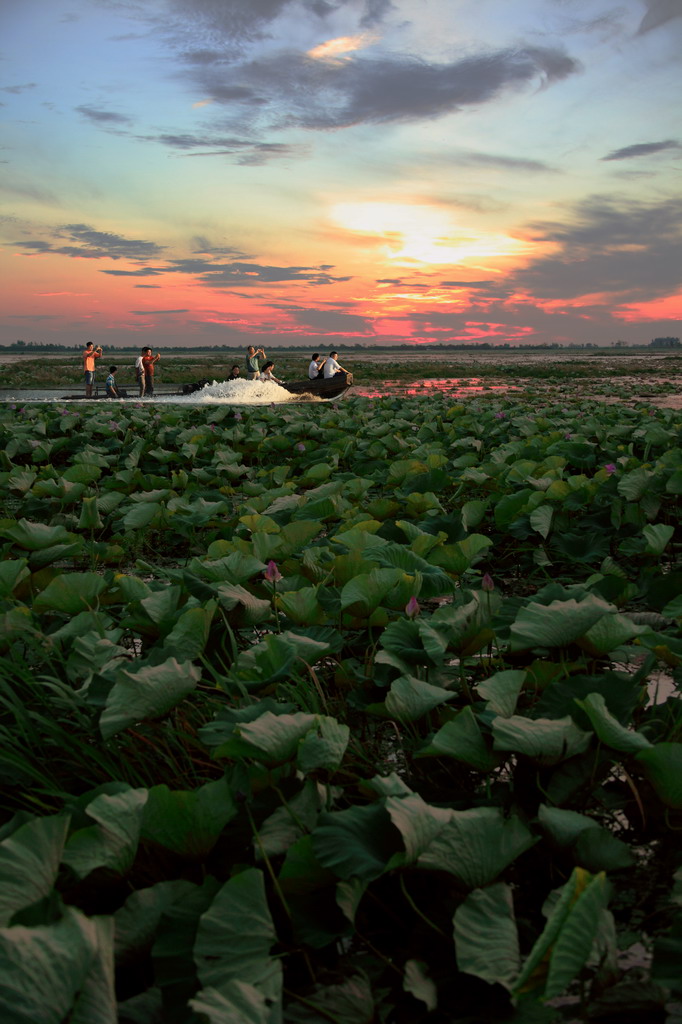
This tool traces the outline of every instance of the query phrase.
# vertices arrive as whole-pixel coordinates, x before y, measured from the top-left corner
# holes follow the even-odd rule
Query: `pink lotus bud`
[[[616,472],[616,465],[612,463],[604,465],[604,470],[609,476]]]
[[[413,594],[410,598],[405,607],[405,613],[409,619],[414,619],[419,615],[421,609],[416,597]]]
[[[242,416],[241,412],[239,410],[235,410],[234,415],[234,419],[237,421],[241,421],[243,417]]]
[[[295,447],[297,451],[301,452],[305,452],[305,446],[302,442],[298,442]]]
[[[481,583],[481,589],[485,592],[490,593],[495,589],[495,585],[493,580],[491,576],[486,572],[482,578]]]
[[[270,560],[263,574],[266,580],[274,584],[283,578],[274,560]]]

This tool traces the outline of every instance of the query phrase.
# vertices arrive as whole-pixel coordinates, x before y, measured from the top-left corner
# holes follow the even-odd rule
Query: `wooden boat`
[[[311,395],[323,400],[329,401],[340,398],[353,384],[353,374],[345,371],[341,371],[331,378],[319,378],[280,384],[284,389],[293,395]],[[211,383],[207,378],[187,384],[181,385],[177,391],[173,392],[166,390],[155,390],[156,395],[166,397],[173,394],[186,396],[198,392]],[[82,393],[62,396],[62,401],[86,400],[86,396]],[[97,389],[89,400],[107,398],[104,390]],[[124,389],[120,389],[122,398],[133,398],[138,396],[128,394]]]
[[[323,378],[309,379],[305,381],[298,381],[290,383],[281,383],[283,388],[293,394],[301,395],[309,394],[324,400],[331,400],[339,398],[353,385],[353,374],[345,371],[340,371],[333,377],[327,379]]]

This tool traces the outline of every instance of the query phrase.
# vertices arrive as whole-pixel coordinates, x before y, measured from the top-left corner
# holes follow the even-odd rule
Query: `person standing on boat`
[[[94,347],[93,342],[88,342],[83,351],[83,364],[85,388],[85,394],[86,398],[92,398],[95,378],[96,359],[103,355],[103,351],[101,346]]]
[[[154,370],[155,364],[160,360],[160,353],[153,354],[152,348],[148,347],[143,350],[142,359],[142,364],[144,371],[144,395],[153,396],[154,390]]]
[[[322,370],[327,361],[327,357],[320,358],[319,353],[313,353],[311,361],[308,370],[308,375],[309,379],[316,379],[323,376]]]
[[[341,366],[337,360],[338,352],[334,350],[330,352],[330,353],[324,364],[323,371],[324,379],[328,379],[333,377],[340,373],[350,373],[346,369]]]
[[[258,378],[260,368],[259,355],[265,360],[266,356],[262,347],[257,349],[253,346],[249,346],[247,350],[246,365],[246,375],[247,379],[254,380]]]
[[[145,373],[143,361],[143,358],[148,349],[143,348],[140,353],[135,362],[135,372],[138,385],[139,393],[140,398],[144,397],[145,391]]]

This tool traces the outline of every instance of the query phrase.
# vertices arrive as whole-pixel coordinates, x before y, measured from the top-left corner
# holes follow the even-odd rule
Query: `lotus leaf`
[[[435,708],[454,697],[454,692],[430,684],[410,675],[400,677],[392,682],[390,690],[385,699],[384,708],[385,714],[396,719],[401,722],[411,722],[416,721]],[[377,705],[375,710],[379,711],[382,705]]]
[[[556,764],[561,761],[586,751],[592,738],[592,732],[585,732],[577,727],[569,716],[561,719],[537,719],[533,720],[517,715],[506,718],[496,718],[492,725],[495,750],[513,751],[535,759],[544,764]]]
[[[506,670],[495,674],[477,685],[477,693],[486,700],[488,709],[503,717],[509,717],[514,714],[518,698],[526,677],[526,672],[517,670]]]
[[[87,815],[97,823],[79,830],[70,836],[63,853],[63,862],[71,868],[78,878],[85,878],[95,869],[104,868],[118,875],[125,875],[132,865],[137,851],[143,815],[148,794],[146,789],[130,789],[113,795],[102,793],[86,806]]]
[[[114,682],[99,720],[99,726],[103,738],[107,739],[134,724],[163,716],[169,711],[184,697],[194,690],[201,676],[200,670],[189,662],[179,662],[174,658],[169,658],[162,663],[153,666],[142,663],[133,670],[119,669],[114,672]]]
[[[142,823],[142,838],[188,859],[197,860],[210,853],[227,823],[235,817],[237,810],[231,792],[225,781],[221,779],[204,785],[194,790],[171,790],[164,784],[150,788]]]
[[[30,928],[19,926],[0,929],[0,975],[6,980],[0,992],[0,1015],[7,1024],[61,1024],[67,1018],[75,1024],[116,1024],[116,1005],[113,987],[113,930],[109,921],[101,918],[90,919],[72,908],[68,908],[57,923]]]
[[[548,605],[533,602],[521,608],[511,628],[511,651],[519,651],[531,648],[550,648],[567,646],[580,638],[605,615],[614,613],[616,609],[598,596],[591,594],[581,600],[555,601]]]
[[[614,749],[629,753],[634,753],[644,749],[651,748],[652,744],[641,734],[623,727],[607,708],[604,696],[600,693],[591,693],[582,700],[576,698],[576,703],[584,710],[591,723],[593,729],[601,741]]]
[[[484,772],[492,771],[499,763],[499,759],[491,750],[482,733],[474,713],[470,707],[466,707],[444,725],[418,753],[417,757],[451,757]]]
[[[682,809],[682,743],[666,742],[653,744],[654,745],[637,753],[636,759],[642,767],[645,774],[659,797],[666,806],[676,809]]]
[[[260,870],[252,868],[237,874],[221,887],[207,911],[200,918],[194,945],[194,953],[199,979],[205,988],[216,988],[221,994],[230,982],[240,980],[254,986],[266,1000],[279,1006],[281,1002],[281,964],[270,956],[270,949],[277,939],[266,897],[263,876]]]
[[[365,806],[356,806],[333,813],[321,812],[318,824],[311,835],[314,853],[320,864],[334,872],[340,878],[345,880],[353,878],[369,881],[378,877],[388,868],[389,862],[394,855],[402,852],[400,834],[393,824],[386,808],[381,802]]]
[[[453,811],[450,819],[418,859],[419,866],[428,869],[446,871],[456,876],[471,889],[487,885],[495,880],[504,869],[537,841],[518,817],[505,818],[497,808],[479,807],[464,811]]]
[[[24,909],[49,894],[56,880],[69,822],[69,815],[55,815],[47,817],[33,818],[21,825],[0,843],[0,928],[9,925],[15,912]]]
[[[453,914],[454,936],[458,970],[473,975],[491,984],[502,984],[510,990],[520,970],[520,955],[511,888],[503,883],[496,883],[485,888],[475,888]]]
[[[220,990],[210,987],[204,988],[193,998],[189,1000],[189,1006],[209,1024],[272,1024],[272,1011],[265,994],[253,985],[236,978],[223,984]]]
[[[384,803],[393,824],[400,832],[406,853],[395,855],[391,861],[391,866],[414,864],[451,819],[453,813],[448,809],[428,805],[418,794],[412,793],[405,796],[389,796]]]

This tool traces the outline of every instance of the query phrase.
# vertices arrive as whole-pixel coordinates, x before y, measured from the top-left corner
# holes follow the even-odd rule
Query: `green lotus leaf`
[[[675,529],[673,525],[659,523],[644,525],[643,533],[646,543],[645,553],[657,556],[661,555],[674,535]]]
[[[413,959],[406,962],[403,986],[404,991],[409,992],[412,996],[425,1004],[428,1011],[434,1011],[437,1007],[437,988],[435,982],[426,974],[426,964]]]
[[[538,810],[538,819],[542,828],[558,846],[571,846],[585,830],[591,829],[599,830],[600,826],[594,819],[587,816],[571,810],[555,807],[545,804],[541,804]]]
[[[402,852],[400,833],[392,823],[387,809],[380,802],[365,806],[354,806],[342,811],[331,813],[323,812],[312,834],[312,844],[315,855],[321,865],[331,870],[341,879],[357,878],[367,881],[377,878],[387,870],[389,862],[394,855]]]
[[[453,874],[471,889],[484,886],[494,881],[505,868],[537,841],[519,818],[514,816],[505,819],[501,811],[490,807],[479,807],[463,811],[453,811],[449,820],[418,859],[418,865],[426,869],[441,870]]]
[[[84,610],[97,608],[99,604],[99,598],[106,588],[106,582],[102,576],[93,572],[83,573],[64,573],[56,577],[35,599],[33,605],[34,611],[38,613],[49,610],[59,611],[71,615],[75,615]]]
[[[284,853],[295,843],[314,828],[319,814],[326,803],[327,796],[325,788],[308,778],[298,793],[287,801],[286,805],[279,807],[263,822],[258,831],[258,842],[253,843],[256,856],[259,860],[264,856],[272,857]]]
[[[226,824],[236,816],[237,809],[229,787],[223,778],[192,790],[171,790],[164,784],[152,787],[149,791],[142,821],[142,838],[186,858],[198,860],[208,855],[215,845]]]
[[[570,716],[560,719],[530,719],[517,715],[506,718],[497,717],[492,724],[495,750],[516,752],[532,758],[544,764],[555,764],[586,751],[591,741],[592,733],[583,731],[577,727]]]
[[[406,853],[396,854],[391,861],[391,865],[414,864],[450,820],[453,813],[448,809],[428,805],[417,793],[411,793],[405,796],[389,796],[384,803],[393,824],[400,832]]]
[[[575,703],[584,710],[589,719],[593,729],[601,741],[614,749],[628,753],[632,753],[652,747],[650,741],[642,734],[626,728],[621,724],[607,708],[604,696],[600,693],[591,693],[581,700],[576,698]]]
[[[0,927],[9,925],[15,912],[30,906],[50,893],[56,881],[69,822],[69,815],[56,815],[33,819],[21,825],[0,843]]]
[[[553,601],[548,605],[532,602],[522,607],[511,627],[511,649],[516,652],[535,647],[545,648],[564,647],[580,638],[605,615],[615,613],[615,608],[596,595],[591,594],[581,600]]]
[[[223,984],[220,990],[210,987],[204,988],[190,1000],[188,1005],[208,1024],[272,1024],[272,1010],[265,993],[253,985],[235,978]]]
[[[149,887],[133,891],[124,904],[114,915],[115,927],[114,947],[117,965],[133,964],[150,948],[163,914],[178,900],[195,890],[195,884],[182,880],[167,882],[161,882]]]
[[[492,544],[491,539],[479,534],[472,534],[464,539],[453,544],[439,546],[432,551],[429,556],[429,563],[442,567],[447,572],[457,576],[460,576],[478,562]]]
[[[113,684],[100,717],[99,726],[103,738],[107,739],[126,728],[142,721],[161,717],[174,707],[177,703],[194,690],[201,677],[200,669],[188,662],[179,662],[173,657],[160,664],[152,666],[142,663],[133,670],[121,669],[115,672]]]
[[[163,507],[161,503],[153,501],[142,501],[131,508],[126,512],[123,518],[123,526],[128,531],[138,530],[150,526],[154,521],[156,526],[158,524]]]
[[[492,752],[481,731],[473,711],[470,707],[466,707],[452,719],[444,724],[424,747],[418,751],[416,757],[451,757],[484,772],[492,771],[499,763],[499,758]]]
[[[143,815],[148,794],[146,789],[129,789],[124,792],[110,795],[105,793],[98,796],[86,806],[85,811],[96,824],[78,830],[70,836],[63,854],[63,862],[71,868],[78,878],[84,878],[97,868],[105,868],[117,875],[125,875],[132,865],[137,851]]]
[[[270,950],[277,938],[266,897],[262,871],[250,867],[228,880],[219,890],[209,908],[200,918],[194,945],[194,957],[200,982],[204,987],[217,989],[220,993],[229,992],[229,983],[238,980],[253,986],[267,1000],[280,1006],[282,979],[280,962],[270,956]]]
[[[642,750],[636,754],[636,760],[641,765],[645,775],[653,787],[657,795],[666,806],[676,809],[682,809],[682,743],[667,742],[653,744],[649,749]]]
[[[518,698],[526,678],[526,672],[518,670],[503,670],[477,684],[477,693],[486,700],[488,709],[503,717],[509,717],[514,714]]]
[[[544,985],[544,998],[551,998],[559,995],[582,968],[591,952],[594,939],[607,906],[609,891],[605,876],[601,874],[593,877],[582,868],[575,868],[569,880],[560,891],[559,899],[555,903],[543,931],[536,941],[523,966],[514,988],[515,994],[524,993]]]
[[[0,995],[0,1018],[8,1024],[60,1024],[67,1019],[75,1024],[115,1024],[117,1015],[113,979],[113,923],[105,918],[89,919],[74,909],[67,907],[62,918],[55,923],[31,928],[20,926],[0,929],[0,975],[3,979]]]
[[[333,771],[339,767],[347,748],[350,736],[350,728],[345,724],[339,723],[333,718],[326,716],[317,716],[316,727],[307,732],[300,742],[298,748],[296,763],[301,772],[307,774],[322,769]]]
[[[542,504],[531,512],[529,518],[531,527],[545,539],[547,539],[551,529],[554,514],[554,510],[549,504]]]
[[[327,616],[318,599],[318,587],[304,587],[299,590],[281,593],[277,593],[276,600],[277,607],[296,625],[324,625],[328,620]]]
[[[30,576],[27,559],[21,558],[10,560],[0,561],[0,598],[8,598],[21,581]]]
[[[630,617],[613,612],[605,615],[586,631],[577,642],[592,655],[602,655],[612,651],[638,636],[645,634],[648,630],[648,626],[636,624]]]
[[[453,692],[425,682],[413,676],[400,676],[392,682],[390,690],[385,699],[385,714],[402,722],[414,722],[432,710],[455,696]]]
[[[215,752],[215,756],[237,758],[248,757],[269,765],[274,765],[286,762],[296,756],[300,743],[309,731],[318,727],[318,716],[301,712],[284,715],[277,715],[267,710],[255,720],[238,724],[227,739]]]
[[[491,984],[501,984],[510,990],[520,970],[519,940],[516,926],[511,887],[502,883],[496,883],[485,888],[475,888],[455,911],[453,922],[457,967],[462,972],[473,975]]]
[[[81,539],[69,532],[62,526],[51,526],[41,523],[30,522],[25,519],[20,519],[16,524],[0,527],[0,536],[12,541],[16,545],[21,548],[32,552],[44,551],[59,545],[69,545]]]
[[[189,608],[182,612],[165,638],[163,644],[164,651],[184,660],[199,658],[203,652],[208,641],[211,624],[214,618],[217,606],[216,601],[209,601],[205,607],[197,607]]]
[[[271,616],[271,605],[268,600],[256,597],[241,585],[221,584],[216,589],[216,594],[222,606],[230,613],[230,622],[235,621],[236,625],[241,626],[255,625],[263,621]],[[263,537],[268,536],[262,533]]]

